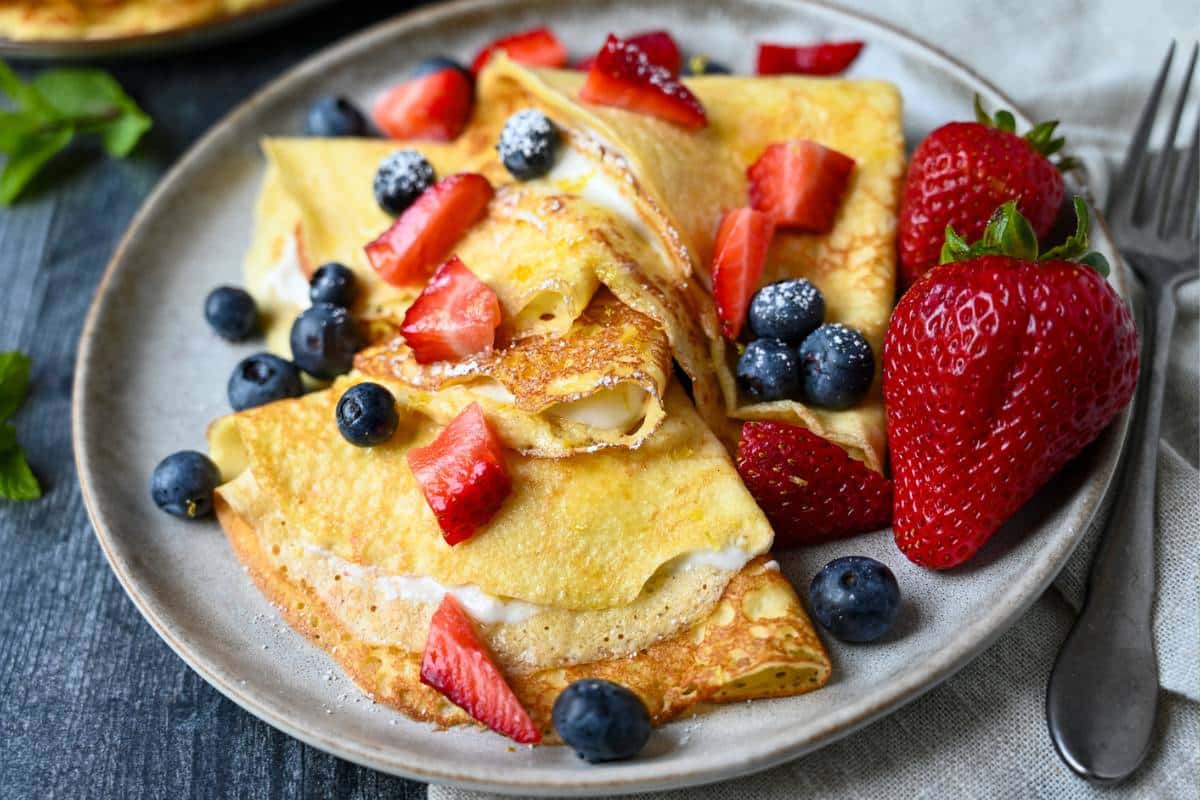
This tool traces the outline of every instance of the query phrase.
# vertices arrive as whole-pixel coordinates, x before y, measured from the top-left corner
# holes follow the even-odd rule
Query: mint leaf
[[[9,108],[0,108],[0,152],[8,156],[0,180],[0,204],[12,203],[37,172],[56,154],[68,146],[76,134],[90,134],[98,137],[106,152],[113,157],[126,157],[152,124],[150,119],[124,91],[113,77],[100,69],[56,69],[43,72],[26,83],[0,60],[0,93],[9,99]]]
[[[73,128],[63,127],[51,133],[28,136],[19,142],[9,155],[3,170],[0,174],[0,203],[7,205],[13,201],[41,168],[53,157],[69,145],[74,136]]]
[[[32,82],[33,87],[47,100],[57,113],[72,119],[81,133],[95,133],[99,135],[106,150],[111,156],[122,157],[127,156],[141,137],[151,126],[151,120],[122,89],[114,78],[103,70],[89,69],[58,69],[44,72],[35,77]]]
[[[0,352],[0,422],[7,420],[18,410],[27,393],[31,363],[30,358],[18,352]],[[0,451],[5,450],[3,435],[0,428]],[[13,441],[15,444],[15,431]]]
[[[0,429],[0,499],[17,501],[38,499],[41,495],[40,485],[29,466],[20,447],[16,444],[15,431],[10,425],[2,425]]]

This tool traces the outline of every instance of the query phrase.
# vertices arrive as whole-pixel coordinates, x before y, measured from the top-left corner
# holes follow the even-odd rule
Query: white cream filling
[[[278,262],[264,275],[258,286],[258,291],[264,296],[272,297],[284,303],[304,309],[310,306],[310,284],[304,273],[295,234],[287,237],[286,244]]]
[[[555,164],[545,177],[558,191],[574,194],[589,202],[605,209],[627,222],[650,244],[665,263],[669,262],[658,238],[645,222],[638,212],[635,204],[617,181],[591,159],[572,146],[563,149]]]
[[[304,546],[305,552],[326,561],[330,568],[352,581],[370,583],[372,590],[389,600],[401,600],[437,606],[447,593],[452,594],[473,619],[485,624],[518,624],[552,607],[513,599],[503,599],[486,592],[474,584],[449,587],[428,576],[406,576],[388,575],[375,566],[363,566],[344,560],[327,549],[311,544]],[[739,570],[755,556],[734,545],[720,550],[706,549],[694,551],[680,556],[670,562],[668,568],[673,571],[681,572],[705,566],[730,574]]]
[[[642,386],[628,382],[621,382],[615,386],[601,390],[577,400],[552,406],[546,413],[555,417],[601,429],[626,431],[644,417],[647,392]]]

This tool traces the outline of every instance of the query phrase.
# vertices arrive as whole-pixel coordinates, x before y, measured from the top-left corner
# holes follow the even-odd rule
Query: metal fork
[[[1200,177],[1200,113],[1183,157],[1184,167],[1179,173],[1175,143],[1200,46],[1193,47],[1180,95],[1169,117],[1164,149],[1157,157],[1146,151],[1176,47],[1172,43],[1140,118],[1119,176],[1110,189],[1106,212],[1123,255],[1146,287],[1142,371],[1123,473],[1117,486],[1114,505],[1091,571],[1085,605],[1057,659],[1047,688],[1047,718],[1052,739],[1063,761],[1080,776],[1100,784],[1123,780],[1141,764],[1148,750],[1154,726],[1159,684],[1152,634],[1152,617],[1155,583],[1154,547],[1157,455],[1170,340],[1176,313],[1176,291],[1181,284],[1197,277]]]

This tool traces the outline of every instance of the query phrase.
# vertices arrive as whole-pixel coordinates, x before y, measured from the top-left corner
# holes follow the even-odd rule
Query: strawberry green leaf
[[[943,264],[967,260],[972,257],[970,246],[949,224],[946,229],[944,241],[940,256],[939,263]]]
[[[21,80],[6,63],[0,60],[0,92],[11,100],[17,110],[37,119],[42,122],[53,120],[58,116],[53,107],[34,86]]]
[[[1103,277],[1108,277],[1111,271],[1109,263],[1104,255],[1096,251],[1093,251],[1086,254],[1079,259],[1079,263],[1086,265],[1094,269]]]
[[[1008,201],[997,210],[989,221],[980,244],[984,253],[1001,254],[1025,260],[1036,260],[1038,255],[1038,244],[1036,235],[1028,221],[1020,214],[1014,201]]]
[[[19,352],[0,352],[0,422],[7,420],[17,411],[26,396],[31,368],[31,361],[29,357]],[[2,439],[0,439],[0,450],[4,449]]]
[[[1072,260],[1080,258],[1087,253],[1090,221],[1086,204],[1081,197],[1076,196],[1073,200],[1076,222],[1075,232],[1062,243],[1050,249],[1041,256],[1042,260],[1058,259],[1063,260]]]

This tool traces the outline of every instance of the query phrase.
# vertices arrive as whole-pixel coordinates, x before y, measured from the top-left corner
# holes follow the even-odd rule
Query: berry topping
[[[493,42],[481,50],[472,61],[471,72],[477,75],[495,52],[502,50],[514,61],[527,66],[540,67],[565,67],[568,62],[568,55],[565,47],[549,29],[543,27],[506,36]]]
[[[337,404],[335,415],[339,431],[344,439],[351,444],[360,447],[367,447],[380,444],[391,438],[399,424],[393,395],[384,387],[376,383],[364,382],[352,386],[343,393]]]
[[[473,85],[469,78],[454,68],[439,71],[403,82],[395,86],[382,96],[373,109],[373,117],[376,124],[388,137],[395,139],[421,139],[449,141],[457,137],[465,126],[473,107]]]
[[[584,679],[569,684],[556,699],[552,711],[552,719],[556,730],[565,743],[575,751],[579,757],[591,763],[622,760],[634,757],[641,751],[651,734],[651,719],[645,704],[635,693],[623,686],[606,680]]]
[[[542,735],[511,689],[476,631],[472,621],[452,594],[446,593],[432,618],[422,659],[420,676],[423,683],[435,689],[487,727],[522,744],[539,743]]]
[[[855,162],[847,156],[809,140],[797,140],[770,145],[748,170],[750,203],[752,207],[770,215],[780,228],[825,233],[832,228],[841,205],[842,198]]]
[[[442,530],[445,541],[452,546],[469,539],[494,516],[511,490],[511,483],[504,464],[503,447],[477,403],[472,403],[427,446],[414,448],[408,452],[407,457],[411,470]]]
[[[497,148],[503,163],[508,171],[519,180],[529,180],[543,176],[552,168],[560,139],[560,134],[554,123],[541,112],[533,109],[527,109],[513,114],[506,122],[499,138]]]
[[[328,262],[317,269],[310,282],[310,299],[312,303],[325,303],[349,309],[352,305],[357,293],[356,279],[352,270],[340,262]]]
[[[579,92],[579,98],[585,102],[612,106],[655,116],[686,128],[699,128],[707,125],[707,118],[703,107],[695,96],[667,69],[652,63],[645,52],[637,45],[610,35],[596,57]]]
[[[1065,195],[1062,171],[1071,167],[1072,161],[1061,157],[1056,164],[1050,158],[1064,146],[1064,139],[1054,137],[1055,121],[1038,124],[1022,137],[1015,132],[1015,118],[1007,111],[997,111],[993,118],[984,112],[976,96],[977,122],[952,122],[933,131],[917,147],[911,158],[903,190],[898,222],[898,242],[901,284],[907,287],[938,263],[947,225],[952,227],[969,242],[980,239],[993,212],[1006,201],[1014,200],[1039,240],[1049,235]]]
[[[703,55],[695,55],[688,58],[683,65],[683,74],[687,76],[710,75],[718,74],[723,75],[732,74],[732,70],[726,66],[718,62],[714,61]]]
[[[442,265],[422,292],[406,312],[401,332],[419,363],[456,360],[491,349],[494,344],[495,332],[501,321],[501,308],[496,294],[473,274],[459,258],[453,257]]]
[[[385,212],[394,216],[403,212],[426,190],[435,183],[435,169],[419,151],[409,149],[393,152],[383,160],[376,173],[373,183],[373,190],[377,203]]]
[[[224,286],[216,288],[207,296],[204,309],[206,319],[215,332],[223,338],[235,342],[247,339],[256,329],[258,324],[256,303],[252,296],[243,289],[229,286]]]
[[[783,341],[776,339],[757,339],[747,345],[737,362],[736,374],[739,386],[755,402],[766,402],[799,397],[801,386],[800,360],[793,348]]]
[[[749,208],[740,208],[727,212],[720,223],[715,242],[712,270],[712,287],[718,315],[724,335],[731,340],[736,340],[741,332],[751,297],[761,277],[774,229],[773,221],[766,215]]]
[[[444,261],[463,234],[483,216],[494,191],[485,177],[472,173],[459,173],[445,178],[435,184],[406,209],[390,228],[365,247],[369,262],[385,281],[397,286],[420,284],[426,280],[437,265]]]
[[[869,343],[861,333],[838,323],[829,323],[820,326],[804,340],[799,349],[802,367],[805,401],[811,405],[832,409],[846,409],[858,403],[870,387],[875,375],[875,359]]]
[[[820,624],[840,640],[858,643],[875,641],[888,633],[894,625],[900,606],[900,590],[894,574],[888,567],[872,558],[861,556],[846,556],[831,561],[813,578],[809,590],[809,600],[813,615]]]
[[[155,467],[151,479],[151,495],[156,505],[168,513],[184,519],[195,519],[210,515],[213,507],[213,491],[221,483],[219,469],[206,455],[195,451],[179,451],[165,458]]]
[[[771,523],[776,535],[776,544],[782,546],[814,543],[886,528],[891,521],[893,492],[891,482],[862,462],[853,458],[837,445],[804,428],[784,423],[751,421],[744,424],[737,454],[737,468],[746,486]]]
[[[237,412],[282,399],[300,397],[304,391],[299,371],[294,364],[269,353],[260,353],[245,358],[235,367],[227,383],[227,396],[231,407]]]
[[[822,75],[832,75],[840,73],[849,67],[858,56],[865,44],[860,41],[826,42],[811,45],[791,46],[765,43],[759,45],[757,61],[757,74],[762,75],[789,74]]]
[[[1094,253],[1087,254],[1088,208],[1076,198],[1076,234],[1040,257],[1032,228],[1010,201],[1001,208],[978,244],[968,246],[952,228],[946,235],[945,263],[930,270],[901,297],[889,324],[883,351],[883,389],[896,494],[894,530],[898,547],[913,562],[935,569],[951,568],[971,558],[993,533],[1109,424],[1133,396],[1139,368],[1138,339],[1129,308],[1100,274],[1108,265]]]
[[[426,58],[417,65],[410,74],[410,78],[420,78],[449,69],[456,70],[473,83],[474,76],[466,66],[455,60],[446,56],[439,55]]]
[[[319,99],[312,105],[306,117],[305,129],[306,135],[321,137],[362,137],[370,135],[369,128],[365,117],[358,107],[344,97],[328,96]]]
[[[763,287],[752,298],[747,319],[754,336],[781,339],[794,345],[800,343],[824,321],[825,303],[823,296],[816,286],[806,279],[790,279],[776,282]]]
[[[361,343],[357,327],[345,308],[326,303],[316,303],[303,311],[294,322],[290,334],[290,343],[294,364],[316,378],[328,380],[351,370],[354,355]]]
[[[670,33],[664,30],[657,30],[637,34],[627,37],[626,41],[636,46],[644,52],[650,63],[668,70],[673,75],[678,75],[682,65],[682,57],[679,47]]]

